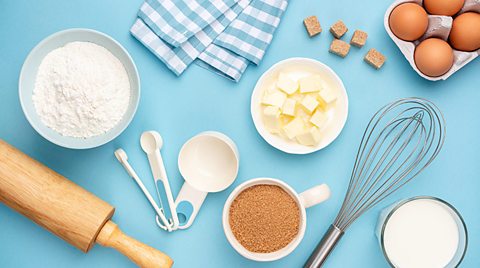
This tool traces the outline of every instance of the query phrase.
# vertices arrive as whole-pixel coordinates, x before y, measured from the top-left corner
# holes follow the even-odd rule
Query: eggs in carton
[[[480,15],[480,0],[461,0],[462,6],[459,12],[456,6],[452,11],[453,7],[438,7],[441,9],[447,9],[445,14],[456,14],[453,16],[427,14],[429,12],[433,13],[431,7],[427,5],[429,0],[397,0],[387,9],[384,19],[384,27],[389,35],[399,48],[409,62],[413,69],[422,77],[431,81],[444,80],[480,55],[480,48],[478,48],[478,38],[480,35],[480,24],[475,21],[474,25],[469,25],[468,29],[474,33],[475,38],[470,34],[468,38],[461,38],[458,42],[458,34],[452,32],[452,27],[456,18],[463,14],[471,13]],[[408,10],[409,14],[405,16],[410,21],[410,25],[416,24],[419,28],[425,20],[424,14],[428,15],[428,25],[425,29],[421,29],[422,35],[419,37],[417,29],[394,25],[406,20],[397,14],[392,22],[391,14],[398,7],[407,3],[411,3],[416,4],[423,9],[425,8],[425,12],[413,9],[413,11]],[[454,48],[472,47],[472,37],[476,50],[470,51],[463,51]],[[411,22],[416,17],[419,22],[415,23]],[[417,53],[423,55],[416,55],[416,49],[420,47]],[[441,1],[433,3],[439,6]],[[427,42],[433,39],[437,42]],[[435,50],[439,52],[435,56]],[[469,42],[468,46],[463,44]],[[422,42],[428,39],[431,39],[426,42]],[[462,43],[460,47],[457,43]],[[452,3],[457,1],[449,1]],[[431,50],[429,46],[433,46]],[[448,48],[452,45],[452,49]]]

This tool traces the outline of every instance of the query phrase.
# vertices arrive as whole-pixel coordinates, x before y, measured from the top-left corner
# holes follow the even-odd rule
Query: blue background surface
[[[462,267],[480,267],[480,235],[480,179],[480,124],[478,108],[480,97],[480,60],[475,60],[446,81],[430,82],[416,75],[383,28],[383,15],[391,1],[361,1],[347,0],[325,1],[291,1],[267,54],[259,67],[249,67],[240,83],[236,84],[196,66],[192,66],[180,77],[176,77],[128,32],[142,0],[122,1],[0,0],[0,137],[117,207],[113,218],[126,233],[169,254],[177,267],[298,267],[302,265],[336,215],[343,199],[360,137],[369,118],[381,105],[401,97],[419,96],[431,99],[443,110],[447,123],[447,139],[442,152],[433,164],[416,180],[365,215],[350,228],[328,261],[326,267],[387,267],[374,234],[379,209],[397,200],[417,195],[433,195],[451,202],[462,214],[469,228],[470,244]],[[138,67],[142,82],[142,95],[138,111],[132,123],[120,137],[99,148],[79,151],[61,148],[40,137],[30,126],[23,115],[18,99],[17,87],[20,68],[29,51],[41,40],[54,32],[73,27],[84,27],[102,31],[119,41],[130,53]],[[257,134],[250,116],[250,95],[256,81],[264,71],[277,61],[294,56],[310,57],[321,61],[332,67],[343,80],[349,94],[350,106],[349,118],[343,131],[336,141],[324,150],[305,156],[288,155],[271,147]],[[113,151],[120,146],[128,152],[130,161],[153,194],[154,188],[146,158],[139,145],[140,133],[151,129],[160,131],[166,143],[162,151],[174,194],[178,193],[183,181],[177,169],[177,158],[180,147],[190,137],[204,130],[216,130],[226,133],[237,143],[241,157],[240,174],[233,185],[223,192],[209,195],[192,228],[167,234],[155,225],[153,211],[136,185],[114,158]],[[230,247],[223,233],[221,218],[224,201],[235,186],[248,179],[263,176],[280,178],[300,192],[318,183],[329,183],[333,193],[330,201],[308,210],[308,222],[305,238],[293,253],[280,261],[269,263],[256,263],[243,258]],[[86,255],[5,206],[0,204],[0,267],[133,267],[129,260],[113,250],[96,246]],[[342,18],[350,30],[344,38],[349,40],[355,28],[366,30],[370,34],[365,48],[353,48],[345,60],[327,52],[332,39],[327,27]],[[361,57],[373,46],[389,58],[384,67],[378,72],[363,62]],[[320,36],[308,39],[302,24],[303,17],[314,14],[319,17],[324,30]]]

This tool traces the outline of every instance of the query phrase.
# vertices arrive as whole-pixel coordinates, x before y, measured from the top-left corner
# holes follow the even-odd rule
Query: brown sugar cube
[[[331,26],[330,31],[335,37],[336,38],[341,38],[348,30],[348,29],[345,24],[344,24],[342,20],[340,20],[335,23],[335,24]]]
[[[334,39],[331,44],[330,47],[329,52],[335,54],[344,58],[349,52],[350,48],[350,44],[338,39]]]
[[[386,57],[376,50],[377,49],[371,48],[367,53],[364,58],[364,61],[368,63],[370,65],[377,69],[381,68],[385,61],[386,61]]]
[[[366,32],[360,30],[356,30],[353,35],[351,39],[350,44],[351,44],[357,47],[362,47],[365,45],[368,35]]]
[[[305,27],[310,37],[312,37],[320,33],[321,33],[322,29],[317,17],[315,16],[310,16],[305,19],[304,22]]]

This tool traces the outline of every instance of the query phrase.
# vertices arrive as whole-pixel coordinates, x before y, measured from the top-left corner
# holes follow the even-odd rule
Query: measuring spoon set
[[[160,151],[164,141],[157,131],[146,131],[141,136],[140,141],[141,147],[147,156],[154,180],[159,201],[158,205],[128,161],[128,157],[125,151],[120,148],[115,151],[116,158],[138,185],[156,212],[156,223],[161,229],[170,232],[180,229],[185,229],[191,226],[208,193],[221,191],[229,187],[237,177],[239,165],[239,154],[235,143],[227,136],[219,132],[211,131],[203,132],[193,137],[182,146],[178,159],[179,170],[185,181],[176,199],[174,199]]]

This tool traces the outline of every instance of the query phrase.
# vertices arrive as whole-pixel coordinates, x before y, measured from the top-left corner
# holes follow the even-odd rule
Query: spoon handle
[[[161,154],[159,148],[152,153],[148,153],[147,155],[155,183],[158,198],[165,214],[165,210],[166,211],[164,203],[165,197],[168,204],[168,208],[169,216],[173,222],[168,224],[173,226],[172,227],[173,230],[177,229],[179,222],[176,210],[176,208],[172,192],[170,186],[166,171]]]
[[[208,193],[200,191],[196,189],[186,182],[185,182],[182,187],[179,193],[175,202],[177,210],[177,213],[181,219],[178,228],[181,229],[185,229],[191,226],[203,203]]]
[[[160,227],[165,230],[170,231],[168,232],[172,231],[171,226],[164,223],[168,223],[168,220],[165,218],[163,210],[159,207],[158,206],[153,198],[150,194],[141,180],[136,173],[127,160],[123,159],[119,159],[120,162],[129,175],[133,178],[144,194],[160,219],[165,225]]]

